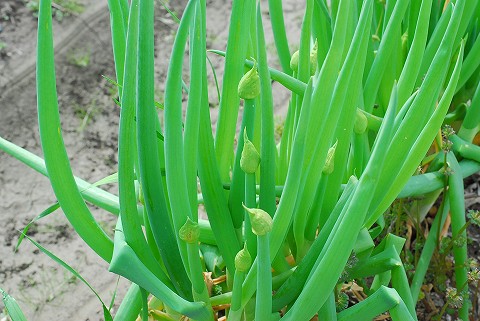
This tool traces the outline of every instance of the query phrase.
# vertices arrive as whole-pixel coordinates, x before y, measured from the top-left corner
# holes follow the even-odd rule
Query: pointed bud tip
[[[243,206],[249,214],[252,229],[253,233],[257,235],[257,236],[261,236],[265,235],[272,230],[273,223],[273,219],[268,213],[261,209],[253,208],[247,208],[244,204]]]
[[[179,235],[180,239],[188,243],[192,244],[199,241],[198,240],[200,235],[200,229],[198,223],[192,221],[188,216],[186,222],[179,230]]]
[[[236,256],[235,257],[235,267],[237,271],[242,272],[247,272],[249,269],[252,263],[252,258],[247,248],[247,247],[245,242],[244,248],[238,252]]]
[[[255,99],[260,93],[260,80],[257,69],[256,62],[254,62],[254,66],[246,73],[244,75],[241,79],[238,86],[238,94],[241,99]]]
[[[248,174],[254,174],[256,171],[260,163],[260,156],[253,143],[249,140],[245,128],[244,133],[244,144],[241,156],[240,162],[240,166],[243,171]]]

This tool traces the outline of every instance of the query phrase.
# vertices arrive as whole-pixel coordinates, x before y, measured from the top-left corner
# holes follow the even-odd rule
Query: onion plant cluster
[[[133,282],[114,317],[102,302],[106,320],[217,320],[312,320],[368,320],[387,312],[394,321],[417,320],[416,308],[432,257],[439,250],[440,233],[449,215],[451,243],[443,249],[453,260],[453,278],[442,313],[453,307],[456,318],[467,321],[472,310],[469,282],[478,282],[477,272],[467,263],[466,227],[478,223],[478,213],[465,214],[463,179],[480,170],[480,147],[473,143],[480,125],[480,8],[478,0],[383,0],[305,0],[300,39],[288,39],[281,1],[268,0],[269,21],[263,15],[267,1],[234,0],[232,4],[226,53],[206,46],[206,23],[210,14],[205,0],[189,0],[183,12],[170,56],[157,59],[169,59],[162,126],[154,99],[154,0],[109,0],[114,60],[121,107],[118,154],[118,197],[73,176],[62,138],[56,91],[50,0],[41,0],[39,14],[37,80],[39,125],[45,161],[1,138],[1,148],[48,177],[62,209],[79,236],[109,265],[109,270]],[[433,204],[441,203],[409,273],[405,270],[404,235],[395,235],[391,226],[392,204],[404,200],[414,226],[421,226]],[[209,111],[207,55],[225,56],[218,122],[213,132]],[[280,83],[291,93],[281,139],[275,140],[272,81]],[[118,216],[114,239],[108,237],[85,204],[92,203]],[[280,69],[274,69],[267,58],[264,25],[271,22]],[[361,300],[350,299],[345,289],[356,284],[366,296]],[[5,294],[7,304],[22,317],[12,299]],[[203,204],[208,220],[199,215],[199,204]],[[213,289],[208,277],[210,271],[217,282]],[[184,70],[189,72],[187,84],[182,79]],[[235,126],[241,117],[241,129]]]

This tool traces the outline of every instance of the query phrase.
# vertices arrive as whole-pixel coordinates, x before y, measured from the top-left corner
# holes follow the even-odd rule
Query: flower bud
[[[314,46],[311,51],[310,56],[310,72],[311,76],[315,75],[318,63],[318,42],[319,41],[315,40]]]
[[[368,120],[364,113],[358,109],[357,108],[356,116],[354,124],[354,132],[359,135],[364,133],[366,130],[368,126]]]
[[[192,221],[188,216],[185,224],[181,227],[179,231],[179,235],[180,239],[186,242],[192,244],[198,242],[198,241],[200,234],[200,229],[198,223]]]
[[[258,236],[262,236],[266,234],[272,230],[273,221],[271,217],[268,213],[261,209],[252,208],[248,208],[243,205],[245,209],[249,214],[252,229],[253,233]]]
[[[409,48],[408,47],[408,41],[409,37],[408,36],[408,32],[406,32],[402,35],[401,40],[402,56],[405,60],[408,55]]]
[[[143,205],[145,205],[145,201],[143,191],[141,185],[142,184],[139,184],[138,197],[138,201]]]
[[[329,148],[326,159],[324,167],[322,172],[327,175],[332,173],[334,170],[334,161],[335,153],[338,141],[338,139],[331,148]]]
[[[245,99],[253,99],[257,97],[260,93],[260,80],[257,69],[256,62],[255,63],[251,70],[248,71],[241,79],[238,86],[238,94],[240,98]]]
[[[244,133],[244,145],[240,161],[240,166],[243,171],[248,174],[254,174],[259,166],[260,160],[260,156],[252,142],[249,140],[245,128]]]
[[[235,267],[237,271],[242,272],[247,272],[249,269],[252,263],[252,259],[250,253],[249,253],[245,242],[244,248],[237,253],[235,257]]]
[[[296,53],[295,51],[291,57],[290,66],[290,67],[294,72],[298,72],[299,55],[299,51],[297,49]]]

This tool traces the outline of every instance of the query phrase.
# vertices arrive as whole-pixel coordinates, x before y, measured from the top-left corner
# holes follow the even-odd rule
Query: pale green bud
[[[311,51],[310,56],[310,73],[312,76],[315,75],[318,63],[318,42],[319,41],[315,40],[314,46]]]
[[[141,185],[142,184],[139,184],[139,188],[138,197],[139,202],[143,205],[145,205],[145,201],[143,191]]]
[[[357,134],[363,134],[366,130],[368,126],[368,120],[364,113],[358,109],[357,108],[356,115],[356,116],[354,124],[354,132]]]
[[[244,145],[241,156],[240,162],[240,166],[243,171],[248,174],[254,174],[259,166],[260,160],[260,156],[252,142],[249,140],[245,128],[244,133]]]
[[[296,53],[295,51],[291,57],[290,66],[290,67],[293,71],[298,72],[299,55],[299,51],[297,49]]]
[[[335,153],[338,142],[338,139],[331,148],[329,148],[326,159],[324,167],[322,172],[327,175],[332,173],[334,170],[334,161]]]
[[[248,208],[243,205],[245,209],[249,214],[252,229],[253,233],[257,235],[257,236],[261,236],[265,235],[272,230],[273,221],[271,217],[268,213],[261,209],[253,208]]]
[[[247,272],[249,269],[252,263],[252,258],[247,248],[245,242],[244,248],[237,253],[235,257],[235,267],[237,271],[242,272]]]
[[[198,241],[200,234],[200,229],[198,223],[192,221],[188,216],[185,224],[181,227],[179,231],[179,235],[180,239],[186,242],[192,244],[198,242]]]
[[[241,79],[238,86],[238,94],[240,98],[245,99],[255,99],[260,93],[260,80],[257,69],[256,62],[254,62],[254,65],[251,70],[248,71]]]
[[[402,55],[405,60],[408,55],[408,32],[406,32],[402,35],[401,40],[402,46],[401,44],[402,51]]]

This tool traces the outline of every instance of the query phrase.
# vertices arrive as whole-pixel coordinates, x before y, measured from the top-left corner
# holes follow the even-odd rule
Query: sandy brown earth
[[[57,85],[64,138],[75,175],[93,183],[116,171],[117,155],[117,137],[119,110],[112,100],[115,96],[115,88],[100,76],[104,75],[114,78],[107,1],[80,0],[85,9],[80,15],[74,14],[64,17],[62,22],[54,21],[54,33],[56,53]],[[0,287],[18,300],[30,321],[53,320],[102,320],[101,305],[88,288],[27,241],[23,242],[18,252],[14,253],[20,230],[32,219],[56,201],[47,179],[6,154],[0,151]],[[23,0],[0,0],[0,44],[6,45],[0,51],[0,136],[42,157],[37,124],[35,86],[35,73],[36,19]],[[117,288],[117,277],[107,271],[108,265],[100,259],[78,237],[61,212],[57,211],[34,225],[28,234],[80,272],[85,279],[98,291],[104,302],[109,303],[116,291],[115,307],[117,307],[129,284],[121,279]],[[156,75],[160,100],[176,25],[161,6],[157,5],[156,24]],[[208,5],[207,44],[210,48],[224,50],[228,31],[229,0],[209,0]],[[299,2],[291,0],[285,2],[286,22],[292,38],[297,40],[303,11]],[[111,232],[116,220],[114,216],[98,209],[92,208],[94,215]],[[275,83],[277,112],[280,116],[286,108],[287,92]],[[180,13],[186,0],[170,1],[170,7]],[[221,75],[223,60],[211,55],[216,71]],[[214,108],[219,103],[212,80],[211,89],[211,104]],[[270,56],[276,54],[271,36],[267,40]],[[84,67],[74,59],[89,56],[89,60]],[[109,191],[116,192],[116,185],[106,187]],[[1,311],[3,307],[0,302],[0,321],[5,319]],[[216,110],[212,107],[212,118],[216,119]],[[267,35],[271,26],[265,22]],[[278,65],[278,61],[271,59],[271,65]]]

